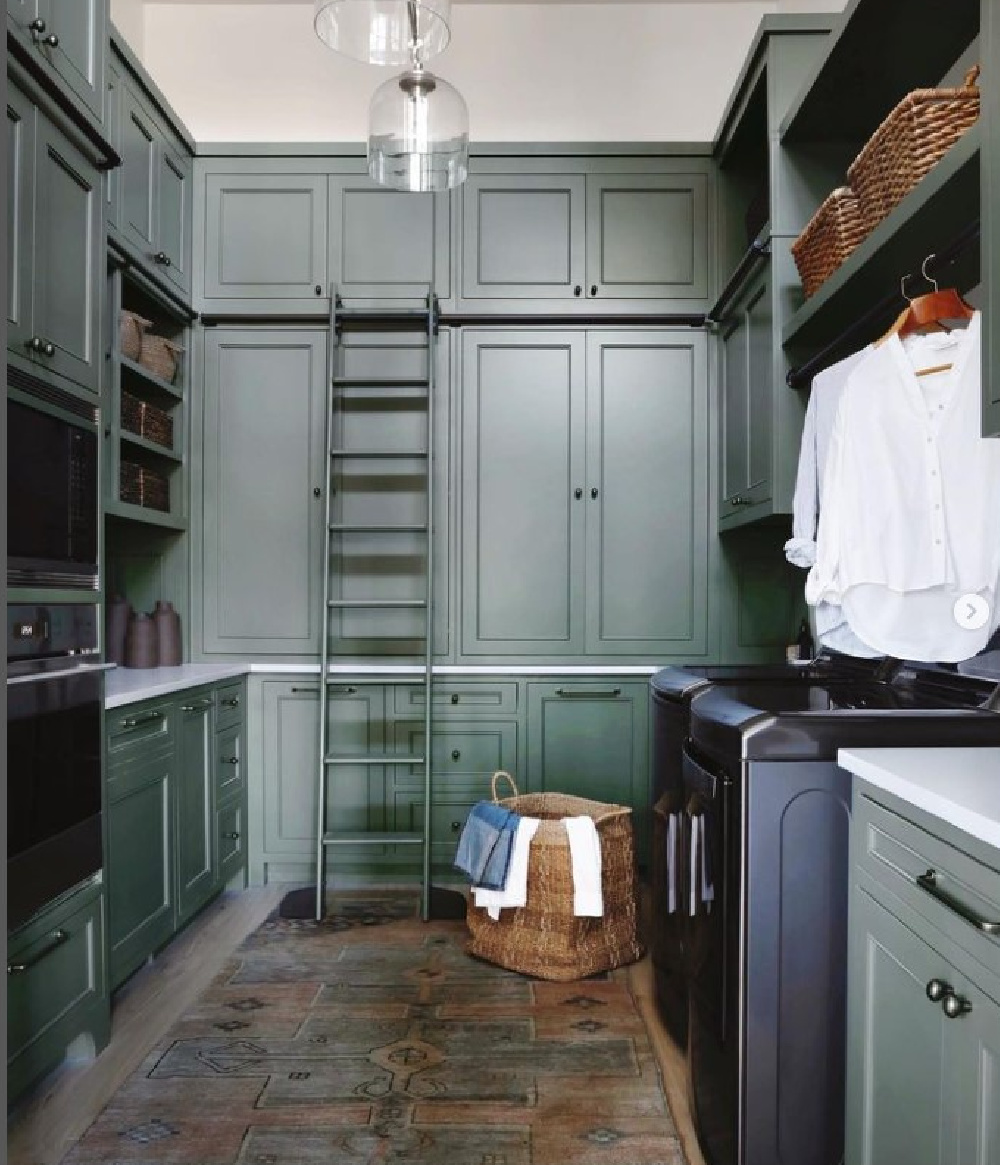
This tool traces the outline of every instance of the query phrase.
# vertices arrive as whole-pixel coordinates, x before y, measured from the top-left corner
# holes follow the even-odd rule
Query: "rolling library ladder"
[[[328,856],[333,847],[410,846],[421,851],[421,914],[425,921],[430,917],[431,801],[431,700],[434,598],[433,525],[433,410],[438,304],[431,288],[422,307],[346,308],[332,287],[326,415],[327,486],[325,490],[319,735],[318,814],[315,910],[317,921],[324,916]],[[355,751],[339,751],[329,725],[331,691],[342,682],[329,668],[334,620],[341,621],[351,612],[391,614],[409,610],[421,615],[423,657],[416,671],[412,662],[381,668],[373,679],[351,679],[351,689],[360,684],[413,684],[424,690],[423,755],[398,755],[388,750],[360,755]],[[338,776],[356,766],[409,765],[423,769],[422,829],[410,831],[338,829]],[[389,554],[393,542],[417,536],[424,545],[425,588],[420,598],[387,598],[371,594],[343,597],[343,585],[335,586],[333,563],[343,557],[343,544],[353,537],[367,539],[367,546],[384,546]],[[427,509],[417,522],[346,520],[341,484],[355,467],[363,467],[364,480],[374,481],[398,464],[421,464]],[[392,443],[364,444],[365,425],[356,426],[362,443],[352,442],[347,419],[368,409],[373,413],[390,411],[400,399],[412,406],[415,395],[424,401],[426,435],[418,449]],[[392,365],[390,340],[410,332],[427,346],[422,376],[372,375],[371,363],[378,364],[379,336],[386,337],[386,362]],[[346,332],[371,342],[364,374],[347,374]]]

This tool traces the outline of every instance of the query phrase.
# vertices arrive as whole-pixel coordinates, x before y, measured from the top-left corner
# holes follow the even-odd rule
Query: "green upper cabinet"
[[[328,294],[328,196],[326,175],[307,172],[297,163],[285,162],[281,167],[247,160],[237,166],[205,172],[206,162],[197,162],[198,195],[204,198],[204,208],[198,211],[196,251],[202,264],[196,278],[196,294],[209,312],[213,304],[232,310],[232,300],[248,300],[259,311],[261,301],[274,301],[290,307],[297,302],[315,308],[317,298]]]
[[[707,517],[709,490],[707,348],[705,336],[692,331],[590,332],[587,338],[586,571],[586,652],[593,655],[662,655],[701,654],[707,649],[708,529]]]
[[[517,311],[553,311],[553,301],[561,301],[559,311],[632,310],[704,311],[710,283],[710,172],[705,159],[589,160],[485,159],[474,160],[472,173],[462,189],[463,217],[460,298],[480,308],[503,312],[508,301],[517,301]]]
[[[51,71],[56,81],[66,87],[74,98],[83,104],[97,122],[102,122],[104,117],[105,74],[107,35],[107,0],[8,0],[8,31],[31,52],[34,61],[47,73]]]
[[[205,652],[256,655],[315,654],[319,652],[323,499],[327,483],[324,444],[327,332],[319,329],[273,328],[207,330],[205,342],[203,490],[204,522],[201,599]]]
[[[99,389],[99,350],[102,184],[98,170],[56,125],[15,86],[8,85],[8,350],[20,364],[37,375],[57,377],[95,392]]]
[[[462,653],[469,656],[698,655],[706,650],[708,450],[707,357],[704,336],[684,330],[533,332],[499,329],[466,331],[463,352],[462,477]]]
[[[329,204],[330,278],[345,299],[400,299],[424,297],[432,283],[441,299],[450,295],[449,263],[450,247],[450,196],[446,194],[416,194],[385,189],[361,173],[354,175],[337,175],[330,177]]]
[[[216,838],[214,784],[216,779],[215,744],[213,737],[212,698],[205,689],[185,693],[179,701],[175,718],[177,734],[176,815],[175,844],[176,907],[178,925],[182,924],[207,902],[216,888],[215,879],[216,867],[214,851]]]
[[[586,333],[469,330],[463,336],[461,651],[467,654],[577,655],[584,650],[585,398]]]

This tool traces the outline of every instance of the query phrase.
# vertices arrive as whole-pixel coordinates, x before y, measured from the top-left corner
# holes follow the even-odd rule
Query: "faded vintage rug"
[[[270,918],[238,948],[214,983],[129,1079],[70,1154],[64,1164],[288,1165],[683,1165],[684,1160],[643,1023],[621,971],[569,984],[538,982],[465,956],[464,923],[419,921],[416,896],[398,894],[340,898],[324,923]]]

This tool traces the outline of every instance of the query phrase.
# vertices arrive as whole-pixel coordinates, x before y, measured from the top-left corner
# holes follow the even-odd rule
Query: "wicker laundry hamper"
[[[498,802],[518,814],[542,820],[531,843],[527,880],[527,899],[524,908],[504,908],[496,921],[470,901],[467,916],[469,932],[468,953],[508,969],[547,980],[570,981],[634,962],[645,953],[637,937],[637,886],[631,808],[555,793],[518,794],[510,774],[496,773],[493,779],[493,799],[497,800],[497,778],[506,777],[516,794]],[[601,844],[604,917],[576,917],[573,912],[573,885],[569,845],[562,817],[586,816],[593,818]]]

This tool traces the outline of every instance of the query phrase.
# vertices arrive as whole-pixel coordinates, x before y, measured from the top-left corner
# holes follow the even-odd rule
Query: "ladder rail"
[[[426,491],[427,523],[426,548],[425,669],[423,842],[421,881],[421,910],[423,921],[429,921],[430,905],[432,826],[431,802],[432,792],[432,705],[433,659],[434,501],[434,426],[435,422],[434,401],[436,382],[436,360],[435,339],[437,332],[437,304],[432,285],[427,296],[427,377]]]

